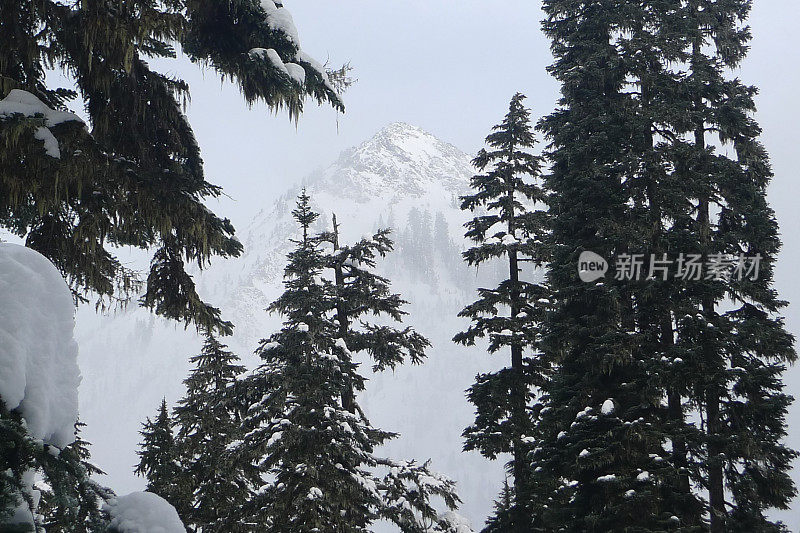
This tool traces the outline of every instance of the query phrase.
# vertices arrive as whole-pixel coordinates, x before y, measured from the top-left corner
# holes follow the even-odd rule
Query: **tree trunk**
[[[349,318],[340,298],[337,304],[337,318],[340,338],[345,339],[349,328]],[[355,403],[355,392],[351,383],[350,382],[344,391],[342,397],[342,404],[344,409],[351,413],[355,414],[356,410]],[[338,291],[344,287],[344,273],[341,265],[337,263],[334,267],[335,285]],[[334,253],[340,249],[337,219],[335,214],[332,215],[333,233],[332,245],[333,243]]]
[[[659,195],[655,188],[655,183],[653,175],[648,175],[648,182],[647,186],[653,235],[651,240],[652,251],[657,257],[665,252],[664,248],[661,243],[661,236],[664,230],[663,223],[663,212]],[[674,346],[674,332],[671,309],[669,302],[654,302],[657,307],[653,326],[660,330],[660,340],[665,354],[670,352]],[[681,474],[677,481],[677,489],[684,494],[690,494],[691,488],[688,474],[685,470],[687,463],[687,453],[685,439],[681,436],[672,434],[672,460],[676,468]],[[666,390],[668,403],[667,416],[677,429],[685,423],[685,417],[680,393],[676,391],[674,385],[668,385]],[[651,99],[651,86],[648,80],[641,79],[642,106],[649,107]],[[653,125],[648,123],[645,138],[648,151],[653,150],[654,144]]]
[[[689,476],[686,470],[687,464],[687,452],[685,439],[679,435],[672,435],[672,457],[674,465],[679,472],[678,488],[682,493],[691,494],[691,488]],[[671,421],[681,424],[685,421],[685,417],[680,393],[677,392],[674,387],[668,387],[667,393],[668,403],[668,415]],[[674,345],[674,332],[671,311],[666,308],[661,315],[661,341],[665,347],[665,351],[669,351]]]
[[[513,452],[514,494],[515,500],[513,520],[515,531],[521,533],[525,531],[524,498],[525,488],[527,481],[525,461],[527,460],[523,444],[522,437],[526,429],[526,389],[524,375],[522,345],[518,342],[511,342],[511,365],[513,377],[511,395],[511,413],[514,429],[512,440]],[[516,319],[521,310],[519,282],[519,263],[517,250],[510,250],[508,254],[509,260],[509,278],[511,283],[510,306],[510,312],[512,319]],[[509,176],[508,183],[509,188],[508,193],[509,207],[508,232],[510,236],[515,236],[514,213],[513,203],[514,199],[513,176]],[[513,146],[510,152],[513,158]]]
[[[709,342],[703,341],[703,357],[707,372],[711,376],[706,376],[705,399],[708,487],[711,524],[711,533],[724,533],[726,529],[726,511],[724,493],[724,480],[722,458],[722,448],[719,440],[721,432],[720,407],[720,388],[717,382],[718,372],[724,364]],[[710,243],[710,226],[709,195],[707,191],[701,193],[698,205],[698,219],[703,260],[707,259]],[[701,122],[694,131],[696,151],[702,162],[706,156],[702,153],[706,150],[705,135],[705,124]],[[715,309],[714,297],[703,294],[702,299],[702,308],[707,317],[713,316]],[[693,47],[693,69],[695,69],[701,52],[701,42],[695,40]],[[702,108],[702,99],[698,97],[695,103],[698,113]],[[704,161],[699,170],[701,176],[707,175]]]
[[[705,391],[705,404],[707,443],[707,460],[709,500],[711,519],[711,533],[724,533],[726,529],[726,511],[724,493],[724,481],[722,455],[722,447],[720,442],[722,425],[720,415],[720,387],[717,381],[723,364],[720,357],[708,342],[703,342],[703,355],[707,370],[711,374],[707,377],[707,385]],[[700,221],[703,246],[707,248],[709,241],[710,224],[708,198],[703,198],[700,203]],[[712,316],[715,311],[715,304],[713,298],[705,295],[702,299],[702,308],[707,317]]]

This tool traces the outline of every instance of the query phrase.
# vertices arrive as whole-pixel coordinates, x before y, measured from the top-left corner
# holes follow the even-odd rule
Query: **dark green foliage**
[[[186,486],[183,482],[183,474],[179,459],[179,453],[175,440],[173,428],[174,424],[171,418],[166,403],[163,399],[154,421],[148,417],[141,431],[142,439],[138,453],[140,461],[135,470],[136,474],[145,477],[147,481],[146,490],[160,496],[177,507],[181,507],[186,498],[185,494]]]
[[[699,503],[692,496],[680,496],[676,485],[682,471],[671,459],[667,443],[684,424],[669,422],[662,404],[665,394],[664,375],[660,373],[662,352],[652,348],[654,328],[641,314],[647,312],[636,282],[608,278],[584,284],[577,276],[578,255],[589,250],[611,260],[621,253],[650,250],[647,215],[652,207],[642,189],[658,172],[658,161],[652,153],[652,135],[636,83],[643,62],[647,68],[662,57],[663,51],[652,52],[653,39],[668,39],[667,31],[654,37],[641,30],[662,7],[660,2],[587,2],[581,6],[569,1],[546,0],[544,30],[551,39],[555,62],[549,70],[561,83],[560,108],[540,122],[548,138],[551,169],[545,180],[549,196],[548,283],[553,292],[543,346],[554,366],[552,377],[545,383],[536,445],[533,454],[535,496],[533,500],[534,531],[560,527],[567,531],[637,531],[692,530],[696,523]]]
[[[298,46],[281,31],[271,29],[264,19],[264,12],[258,1],[244,0],[221,2],[210,0],[184,0],[187,23],[187,30],[182,40],[183,48],[194,60],[209,64],[223,76],[235,80],[249,104],[261,100],[273,108],[286,107],[292,116],[297,117],[302,110],[304,95],[310,95],[319,102],[329,102],[338,109],[343,109],[343,103],[334,88],[337,80],[346,79],[347,67],[328,73],[304,54],[298,54]],[[278,68],[263,59],[255,61],[246,53],[254,48],[274,48],[285,62],[295,62],[306,69],[306,83],[301,87]]]
[[[335,309],[334,285],[320,277],[327,263],[318,243],[309,233],[310,226],[319,216],[310,209],[308,196],[302,193],[293,214],[303,232],[285,270],[285,292],[269,307],[287,317],[284,328],[262,343],[257,352],[264,362],[257,373],[252,376],[246,388],[257,400],[249,409],[245,422],[248,433],[241,451],[249,450],[259,472],[276,479],[253,497],[252,506],[255,522],[263,525],[266,531],[286,532],[319,530],[364,531],[375,518],[379,500],[378,494],[365,483],[369,475],[364,469],[364,458],[391,435],[373,429],[357,416],[341,408],[341,395],[348,387],[363,388],[363,379],[355,382],[355,364],[343,356],[346,347],[335,343],[337,327],[329,317]]]
[[[774,215],[766,202],[766,187],[771,176],[767,154],[758,141],[760,131],[752,116],[754,91],[729,74],[747,53],[749,0],[714,2],[694,0],[677,5],[666,2],[575,2],[552,0],[546,1],[544,30],[552,40],[556,61],[550,70],[563,86],[560,108],[540,123],[549,140],[552,169],[545,182],[550,196],[549,283],[553,291],[553,309],[547,319],[544,350],[554,363],[552,378],[545,383],[534,461],[536,531],[558,526],[569,531],[639,530],[780,531],[765,515],[770,507],[785,508],[796,492],[787,472],[795,453],[784,446],[786,410],[791,400],[783,391],[781,376],[785,364],[795,360],[793,341],[777,314],[783,305],[772,288],[774,261],[780,245]],[[739,276],[678,280],[674,264],[669,279],[579,281],[576,274],[577,256],[587,249],[613,261],[622,254],[699,254],[704,264],[717,257],[761,256],[758,279]],[[600,412],[605,396],[616,408],[607,415]]]
[[[208,332],[202,351],[191,359],[195,367],[185,382],[187,392],[175,408],[173,417],[176,428],[176,452],[180,466],[178,484],[185,489],[178,500],[170,501],[178,510],[184,524],[191,529],[207,532],[227,532],[238,531],[235,519],[231,518],[247,499],[249,488],[245,473],[235,469],[236,460],[228,449],[240,436],[240,417],[235,401],[236,378],[244,371],[244,367],[237,364],[238,358]]]
[[[180,105],[188,99],[188,84],[150,69],[147,59],[175,57],[175,47],[180,45],[193,61],[210,66],[221,76],[239,83],[247,102],[263,101],[273,109],[286,107],[296,119],[306,95],[341,109],[342,103],[324,69],[300,51],[289,35],[270,26],[267,13],[258,1],[143,0],[67,2],[4,2],[0,8],[0,98],[17,88],[29,92],[51,108],[60,109],[79,96],[91,121],[88,129],[75,120],[47,126],[42,115],[0,114],[0,225],[26,239],[27,245],[46,255],[63,273],[79,298],[96,293],[103,305],[130,301],[142,284],[137,273],[127,269],[114,257],[112,248],[125,245],[155,251],[142,304],[164,316],[229,334],[233,325],[220,319],[219,311],[201,301],[183,264],[190,261],[203,268],[213,256],[238,256],[242,249],[228,220],[217,217],[202,205],[203,199],[220,195],[220,188],[205,181],[200,150]],[[295,61],[307,71],[303,86],[267,60],[248,53],[253,48],[275,48],[286,62]],[[44,78],[49,68],[62,69],[78,90],[49,87]],[[44,125],[58,139],[60,159],[46,155],[37,136]]]
[[[785,392],[781,376],[786,363],[795,362],[794,339],[785,329],[778,312],[785,306],[773,289],[773,271],[780,245],[776,217],[765,198],[772,174],[768,155],[759,140],[761,130],[754,118],[756,90],[730,75],[746,56],[750,34],[746,21],[752,2],[745,0],[716,3],[689,1],[682,11],[686,39],[683,50],[688,66],[682,103],[690,112],[688,120],[676,121],[674,130],[682,136],[674,150],[676,174],[693,185],[691,199],[697,213],[690,226],[705,260],[720,254],[737,259],[742,255],[761,258],[757,276],[732,275],[687,284],[679,313],[677,346],[685,353],[689,372],[692,404],[704,415],[704,438],[694,441],[703,460],[703,471],[696,481],[708,489],[712,531],[779,531],[783,527],[764,516],[769,508],[787,508],[797,491],[789,476],[790,464],[798,454],[785,446],[786,416],[791,399]]]
[[[244,371],[244,367],[237,364],[238,358],[211,333],[206,332],[206,340],[200,353],[190,359],[195,366],[185,382],[187,392],[174,409],[171,417],[164,400],[154,421],[148,418],[141,433],[143,437],[139,452],[140,460],[135,472],[147,478],[147,490],[162,497],[175,507],[184,524],[190,531],[223,532],[251,531],[246,524],[240,523],[242,507],[251,493],[252,470],[238,468],[243,464],[231,451],[241,436],[240,387],[237,377]]]
[[[515,506],[513,489],[505,479],[499,498],[494,503],[494,513],[486,520],[486,526],[481,533],[500,533],[513,531],[513,522],[512,513]]]
[[[95,475],[104,473],[90,462],[89,444],[80,438],[80,428],[85,425],[79,422],[76,426],[76,441],[57,453],[51,453],[51,458],[43,461],[44,481],[50,487],[43,492],[39,512],[43,517],[43,529],[48,533],[72,532],[77,533],[95,533],[104,530],[108,522],[108,518],[101,505],[115,495],[111,490],[100,485],[91,478]],[[55,448],[49,447],[46,452],[56,452]]]
[[[3,512],[0,516],[0,530],[5,531],[35,531],[31,525],[9,525],[2,522],[9,518],[13,509],[21,505],[34,510],[41,518],[36,525],[36,531],[55,532],[93,533],[104,530],[107,524],[107,516],[101,509],[104,502],[114,496],[113,492],[94,481],[91,476],[104,473],[89,462],[88,444],[80,438],[81,423],[76,424],[76,441],[60,450],[39,440],[31,438],[17,411],[8,412],[4,410],[0,432],[0,457],[3,473],[0,477],[0,500]],[[37,508],[31,496],[31,489],[41,490],[41,499]],[[34,483],[33,474],[38,467],[41,471],[43,486]]]
[[[462,197],[462,209],[481,213],[466,224],[466,236],[476,244],[462,255],[471,267],[502,258],[508,265],[508,277],[495,288],[479,288],[480,299],[466,307],[459,315],[473,320],[468,330],[455,336],[454,342],[473,346],[478,338],[488,338],[490,354],[509,349],[510,366],[493,373],[478,375],[475,383],[468,391],[468,398],[476,407],[476,422],[464,431],[465,450],[477,450],[493,460],[500,454],[512,453],[509,469],[513,477],[513,502],[505,517],[511,524],[509,531],[527,531],[529,521],[522,502],[528,502],[529,473],[529,440],[533,435],[533,420],[528,407],[535,386],[540,386],[545,378],[545,370],[538,357],[539,329],[548,291],[543,285],[520,279],[521,265],[526,262],[540,265],[544,259],[541,246],[545,220],[543,211],[536,210],[536,205],[544,200],[543,190],[533,181],[539,176],[541,157],[529,153],[535,143],[529,112],[522,104],[524,95],[518,93],[512,98],[507,116],[486,139],[490,151],[482,149],[472,163],[483,173],[474,176],[471,183],[474,194]]]
[[[373,362],[373,371],[393,369],[407,359],[413,364],[420,364],[425,356],[424,350],[430,345],[429,341],[409,327],[401,329],[382,324],[376,325],[367,320],[367,316],[378,317],[385,316],[399,323],[406,313],[401,309],[406,302],[397,294],[391,293],[389,280],[378,275],[373,271],[377,260],[394,249],[389,230],[380,230],[372,237],[363,239],[353,245],[339,245],[339,228],[334,214],[332,232],[320,234],[319,239],[331,245],[333,249],[326,257],[325,270],[332,274],[334,282],[336,315],[334,319],[337,325],[336,338],[341,340],[347,349],[342,355],[348,358],[351,353],[363,352],[369,355]],[[356,378],[345,395],[344,407],[352,411],[355,392],[364,389],[359,383],[362,378]]]
[[[285,271],[285,291],[269,308],[285,317],[283,329],[262,341],[257,352],[264,363],[241,386],[249,406],[244,421],[245,435],[242,444],[232,452],[242,459],[241,470],[252,474],[254,490],[238,521],[260,531],[288,533],[318,531],[367,532],[374,521],[383,518],[395,522],[404,532],[451,531],[453,524],[432,506],[431,498],[441,498],[450,509],[459,503],[452,482],[429,471],[428,465],[393,461],[375,456],[376,448],[396,435],[372,427],[355,400],[354,392],[364,389],[364,379],[358,372],[348,342],[373,356],[377,366],[393,367],[404,359],[407,347],[421,351],[408,354],[412,360],[420,358],[427,341],[410,332],[382,333],[363,323],[364,333],[358,335],[354,321],[369,311],[400,319],[400,298],[388,292],[388,282],[368,272],[376,257],[392,249],[385,232],[351,247],[338,247],[338,234],[310,235],[310,225],[318,218],[305,191],[299,198],[293,214],[302,229],[302,238],[296,241]],[[324,242],[334,242],[334,254],[322,253]],[[327,269],[333,270],[334,282],[322,276]]]
[[[336,321],[339,326],[340,337],[352,352],[366,352],[374,360],[373,369],[377,371],[392,369],[408,360],[413,364],[419,364],[423,362],[429,342],[410,328],[398,329],[369,323],[364,317],[369,316],[377,317],[386,316],[399,323],[407,313],[400,308],[407,303],[397,294],[391,293],[389,281],[373,272],[377,260],[393,250],[393,243],[389,236],[391,230],[380,230],[373,237],[363,239],[352,245],[340,245],[338,239],[338,227],[334,218],[335,232],[321,235],[321,239],[328,241],[333,245],[333,253],[328,255],[327,269],[333,271],[337,308]],[[350,326],[361,325],[361,330]]]
[[[23,479],[26,472],[35,465],[35,462],[43,451],[41,446],[37,446],[29,434],[22,418],[17,410],[9,412],[6,408],[5,404],[0,398],[0,525],[13,532],[12,526],[3,523],[14,515],[14,509],[21,505],[26,505],[33,509],[33,503],[29,498],[29,488]],[[33,531],[28,526],[19,526],[18,532]]]

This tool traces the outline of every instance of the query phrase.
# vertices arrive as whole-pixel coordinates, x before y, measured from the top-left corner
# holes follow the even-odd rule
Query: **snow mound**
[[[9,410],[19,408],[32,436],[61,448],[75,441],[74,427],[78,416],[78,388],[81,379],[77,362],[78,348],[73,336],[74,324],[74,307],[72,295],[62,276],[49,260],[34,250],[16,244],[0,243],[0,396]]]
[[[43,141],[46,154],[54,158],[60,158],[60,151],[58,142],[49,128],[65,122],[74,121],[84,123],[81,119],[73,113],[55,110],[49,107],[34,95],[26,91],[18,89],[12,89],[6,98],[0,101],[0,118],[20,114],[26,117],[33,117],[37,115],[43,115],[45,119],[45,126],[37,128],[34,134],[36,139]]]
[[[289,75],[297,84],[302,85],[305,83],[305,79],[306,75],[305,71],[302,66],[292,62],[284,63],[285,68],[286,68]]]
[[[158,495],[147,492],[135,492],[109,501],[104,507],[111,517],[110,527],[117,530],[121,533],[187,533],[174,507]]]
[[[32,117],[38,114],[42,114],[45,119],[45,125],[49,128],[65,122],[72,121],[83,122],[78,116],[70,112],[54,110],[41,101],[38,97],[26,91],[18,89],[14,89],[9,92],[6,98],[0,101],[0,115],[6,115],[21,114],[27,117]]]

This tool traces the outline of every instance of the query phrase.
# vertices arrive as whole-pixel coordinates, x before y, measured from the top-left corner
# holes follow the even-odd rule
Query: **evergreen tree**
[[[550,140],[553,169],[546,183],[551,193],[550,284],[554,290],[554,311],[547,321],[546,351],[555,363],[553,378],[547,382],[534,462],[540,523],[580,530],[635,529],[642,530],[780,531],[783,526],[766,520],[765,511],[771,507],[785,508],[796,492],[786,471],[796,453],[782,445],[788,402],[780,377],[786,363],[794,360],[793,340],[777,315],[782,305],[772,288],[773,263],[780,245],[774,215],[765,201],[765,189],[771,175],[767,155],[758,141],[759,129],[752,117],[755,89],[727,76],[745,55],[750,34],[745,25],[750,1],[719,2],[693,1],[678,6],[657,2],[611,4],[592,1],[581,7],[557,0],[545,3],[545,31],[552,39],[556,62],[550,70],[562,83],[561,108],[541,123]],[[583,284],[575,278],[576,256],[586,249],[612,259],[639,252],[645,257],[694,253],[704,271],[699,278],[619,280]],[[743,274],[745,256],[759,259],[756,275]],[[717,153],[714,145],[732,146],[734,158]],[[679,275],[687,260],[683,256],[669,276]],[[703,424],[696,428],[689,417],[699,417]]]
[[[677,258],[681,252],[698,249],[696,236],[691,230],[691,221],[695,208],[689,198],[696,185],[674,172],[675,135],[671,130],[676,119],[688,111],[680,95],[685,92],[683,74],[673,65],[685,62],[684,46],[686,39],[682,26],[682,13],[667,3],[653,2],[627,8],[629,30],[615,35],[620,64],[629,72],[622,92],[633,95],[627,120],[631,126],[631,156],[624,164],[628,167],[622,185],[630,210],[626,214],[627,248],[617,254],[618,269],[623,255],[643,257],[642,280],[629,280],[624,304],[629,308],[626,328],[635,347],[634,357],[644,365],[651,382],[660,392],[657,407],[671,446],[658,474],[649,472],[661,487],[658,494],[662,507],[672,509],[684,529],[701,528],[703,521],[703,498],[691,490],[691,478],[696,477],[700,466],[696,456],[687,449],[687,438],[691,443],[698,438],[698,430],[686,414],[691,410],[683,354],[675,345],[675,316],[682,300],[682,280],[672,272],[663,273],[657,269],[659,263],[669,269],[669,257]]]
[[[686,194],[693,189],[691,183],[675,175],[672,161],[674,137],[667,133],[670,121],[685,110],[678,95],[682,92],[683,77],[671,65],[685,60],[682,48],[686,38],[681,30],[680,13],[667,4],[654,3],[642,7],[631,26],[631,31],[618,39],[621,56],[632,76],[628,84],[639,104],[636,117],[638,129],[633,135],[632,147],[636,156],[632,161],[631,174],[636,177],[625,182],[633,212],[628,225],[638,230],[628,248],[629,253],[643,252],[650,262],[671,255],[676,258],[681,251],[695,249],[691,232],[687,230],[694,210]],[[671,454],[664,460],[672,463],[672,472],[662,471],[667,489],[659,493],[666,506],[681,511],[676,513],[685,528],[701,526],[703,502],[700,496],[692,493],[689,472],[697,472],[698,465],[688,454],[686,441],[698,435],[695,426],[687,421],[686,411],[691,408],[683,400],[687,394],[685,373],[679,351],[675,346],[675,310],[680,299],[681,281],[670,274],[660,276],[653,272],[643,284],[632,283],[631,299],[636,316],[635,338],[639,352],[637,358],[647,361],[651,378],[663,388],[662,413],[672,446]]]
[[[397,294],[391,293],[389,280],[373,272],[377,260],[393,250],[393,243],[389,236],[390,230],[380,229],[370,238],[364,238],[353,245],[341,245],[339,238],[339,226],[333,214],[333,231],[321,234],[319,238],[332,246],[332,252],[328,254],[324,269],[332,273],[334,284],[335,321],[337,325],[336,339],[341,339],[347,349],[342,355],[348,356],[352,353],[364,352],[373,360],[373,371],[392,370],[407,359],[413,364],[420,364],[425,356],[425,349],[430,345],[429,341],[409,327],[399,329],[383,324],[379,325],[367,321],[366,316],[378,317],[385,316],[396,322],[401,322],[405,312],[401,308],[406,302]],[[356,391],[361,390],[355,383],[361,381],[359,377],[344,395],[344,407],[352,412]]]
[[[446,516],[439,516],[430,499],[439,496],[451,508],[457,504],[452,482],[430,472],[426,464],[400,463],[377,457],[374,449],[395,435],[372,427],[352,396],[354,391],[363,390],[364,378],[358,374],[345,338],[357,345],[358,336],[340,329],[339,310],[351,320],[361,315],[357,308],[347,309],[339,296],[348,290],[358,297],[362,288],[340,285],[323,277],[323,272],[337,261],[322,252],[321,246],[332,235],[312,236],[309,229],[319,215],[311,210],[309,197],[303,191],[292,214],[302,227],[302,238],[296,241],[285,271],[285,292],[269,307],[286,318],[282,329],[261,343],[257,353],[264,362],[246,381],[243,388],[252,400],[244,421],[245,439],[237,452],[249,462],[241,468],[254,474],[252,482],[256,489],[240,521],[256,530],[287,533],[317,531],[366,532],[374,521],[383,518],[394,521],[404,532],[454,531],[455,523]],[[396,347],[366,343],[377,363],[396,364]],[[384,284],[370,284],[367,293]],[[371,254],[364,252],[363,258],[369,265]],[[361,281],[378,281],[365,275]],[[369,243],[365,249],[380,250]],[[381,468],[388,470],[383,476],[378,473]],[[368,328],[366,340],[373,339]]]
[[[178,485],[191,488],[191,495],[186,491],[187,501],[170,501],[178,510],[184,524],[193,530],[207,532],[232,532],[238,530],[235,521],[230,519],[235,510],[241,507],[248,495],[248,482],[244,473],[236,469],[228,448],[239,438],[240,422],[238,409],[234,403],[236,379],[244,370],[243,366],[236,364],[239,358],[229,351],[210,333],[206,333],[206,339],[200,354],[190,358],[195,367],[184,382],[187,390],[185,397],[180,400],[174,410],[174,420],[177,430],[175,447],[180,467]]]
[[[44,478],[49,488],[43,491],[39,511],[43,518],[42,523],[44,531],[48,533],[64,532],[85,533],[93,533],[104,530],[108,522],[108,518],[102,508],[102,503],[115,496],[111,490],[100,485],[91,478],[95,475],[106,474],[90,462],[89,444],[80,437],[80,428],[86,425],[79,422],[76,425],[76,441],[57,453],[49,453],[53,457],[44,462]],[[49,446],[47,452],[58,451]]]
[[[534,386],[541,386],[545,369],[535,356],[539,340],[538,321],[547,290],[544,286],[520,279],[520,264],[526,261],[542,263],[543,212],[534,210],[535,203],[544,201],[542,189],[532,181],[539,176],[540,157],[529,153],[535,142],[528,111],[522,104],[525,95],[517,93],[512,99],[506,117],[486,139],[491,151],[482,149],[472,163],[483,173],[472,177],[473,194],[462,197],[462,209],[473,211],[480,209],[487,210],[468,222],[466,236],[477,245],[462,254],[471,267],[496,259],[504,259],[508,265],[508,277],[495,288],[479,290],[480,299],[463,310],[459,316],[470,318],[473,322],[468,330],[455,336],[454,341],[473,346],[478,338],[488,338],[490,354],[507,349],[510,353],[510,366],[493,373],[481,374],[468,392],[468,399],[476,406],[476,422],[464,431],[466,450],[477,450],[492,459],[505,452],[512,455],[509,470],[513,478],[513,507],[510,512],[511,531],[528,531],[529,523],[525,506],[529,481],[528,439],[532,436],[532,420],[528,405]]]
[[[787,304],[779,299],[773,287],[774,267],[781,244],[775,215],[766,200],[766,190],[772,175],[768,154],[758,139],[761,131],[754,117],[756,88],[745,85],[730,72],[739,66],[747,53],[750,33],[746,23],[752,1],[742,0],[720,3],[691,0],[681,9],[686,70],[681,103],[688,112],[672,126],[678,139],[673,153],[676,175],[692,185],[690,199],[696,217],[689,226],[703,264],[723,267],[706,273],[701,280],[688,280],[678,311],[677,344],[687,362],[691,399],[703,420],[703,438],[695,442],[703,469],[696,482],[707,489],[710,531],[781,531],[786,529],[765,517],[768,508],[787,508],[797,491],[789,476],[790,464],[798,454],[785,446],[787,409],[792,399],[785,393],[782,375],[786,364],[796,360],[793,337],[786,331],[779,312]],[[716,146],[729,147],[729,151],[718,150]]]
[[[505,478],[499,498],[494,503],[494,513],[486,520],[486,527],[482,533],[501,533],[515,530],[512,514],[515,506],[513,489]]]
[[[426,210],[421,210],[416,207],[412,207],[408,214],[404,232],[400,240],[402,256],[408,267],[428,283],[435,285],[436,281],[436,274],[433,263],[434,258],[432,228],[430,213]]]
[[[162,399],[156,418],[152,420],[148,417],[139,433],[143,436],[138,453],[140,461],[135,470],[136,474],[145,477],[147,481],[146,490],[159,496],[172,503],[176,508],[185,509],[186,493],[187,487],[182,481],[183,477],[173,430],[173,421],[170,416],[165,399]]]
[[[444,261],[451,261],[456,254],[454,252],[456,248],[449,235],[449,227],[445,218],[441,211],[437,211],[433,227],[433,244],[437,257]]]
[[[665,101],[651,99],[651,84],[660,83],[662,97],[672,85],[658,62],[669,55],[674,38],[668,19],[652,20],[675,9],[660,2],[587,2],[582,5],[562,0],[546,0],[544,30],[551,39],[555,60],[549,71],[562,83],[560,107],[540,123],[550,142],[548,157],[553,165],[544,182],[549,194],[548,284],[553,292],[542,347],[552,365],[552,376],[545,382],[533,458],[534,486],[533,502],[535,530],[598,531],[619,530],[652,531],[675,530],[692,531],[699,527],[699,502],[683,485],[687,470],[674,446],[685,429],[679,396],[674,393],[662,359],[669,350],[669,309],[663,305],[666,286],[653,290],[623,277],[583,283],[578,276],[579,255],[589,250],[613,261],[639,251],[659,251],[665,237],[658,227],[669,214],[659,212],[654,201],[673,201],[675,192],[663,178],[664,158],[653,139],[666,117],[654,114]],[[679,409],[675,414],[663,401]]]

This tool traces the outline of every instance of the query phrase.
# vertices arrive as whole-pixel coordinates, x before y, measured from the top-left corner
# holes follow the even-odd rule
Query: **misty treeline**
[[[197,296],[183,261],[204,265],[209,257],[239,255],[231,225],[202,208],[202,199],[220,192],[204,180],[196,144],[178,104],[186,84],[151,71],[140,56],[170,56],[177,41],[192,58],[239,82],[245,97],[299,114],[304,95],[342,106],[327,74],[308,63],[306,83],[298,84],[254,49],[270,47],[305,66],[295,42],[267,23],[265,8],[245,0],[217,5],[186,0],[113,9],[105,4],[3,3],[0,9],[0,91],[25,90],[54,110],[80,95],[93,129],[69,121],[49,128],[61,147],[60,158],[41,150],[42,115],[0,114],[5,149],[0,157],[0,221],[59,266],[80,300],[92,292],[108,303],[130,299],[142,283],[105,249],[112,244],[155,250],[141,303],[159,314],[196,325],[207,340],[186,383],[187,393],[171,410],[165,403],[144,425],[138,472],[147,477],[148,489],[171,502],[190,531],[368,531],[379,521],[391,521],[403,531],[468,532],[453,482],[422,459],[382,457],[379,446],[397,435],[372,426],[357,402],[367,385],[358,365],[370,363],[377,372],[436,356],[425,337],[402,325],[404,301],[373,268],[385,255],[408,257],[408,266],[425,275],[434,260],[491,269],[461,316],[471,321],[453,342],[481,346],[507,364],[496,372],[477,375],[465,398],[475,406],[475,421],[463,431],[464,448],[507,463],[507,476],[484,532],[590,531],[787,532],[768,512],[788,508],[797,491],[788,473],[797,453],[784,445],[788,397],[781,374],[796,358],[793,337],[785,330],[773,276],[780,245],[777,221],[765,198],[772,171],[754,114],[756,90],[732,74],[748,53],[750,0],[660,2],[543,0],[544,27],[555,60],[548,70],[562,85],[558,107],[535,124],[518,93],[473,162],[477,172],[460,206],[475,216],[466,224],[467,251],[444,239],[444,220],[419,210],[396,233],[398,252],[385,228],[355,243],[342,243],[335,219],[324,233],[310,232],[317,215],[304,192],[293,211],[299,230],[285,268],[284,293],[269,307],[285,321],[259,344],[260,367],[246,371],[220,340],[233,327]],[[3,408],[0,490],[0,507],[9,515],[24,492],[23,473],[38,471],[48,483],[36,528],[46,531],[95,531],[105,526],[99,503],[110,493],[92,482],[85,442],[80,441],[54,455],[28,439],[20,414]],[[608,275],[584,282],[578,274],[579,258],[586,251],[611,261],[636,255],[650,259],[693,254],[705,265],[715,258],[759,257],[759,269],[750,276]],[[51,61],[73,75],[79,92],[47,87],[44,76]]]

